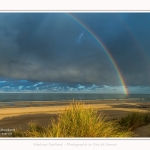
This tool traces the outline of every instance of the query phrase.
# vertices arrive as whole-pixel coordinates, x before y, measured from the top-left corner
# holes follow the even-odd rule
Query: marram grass
[[[132,112],[130,113],[126,116],[121,118],[118,122],[122,127],[132,130],[136,129],[138,127],[149,124],[150,122],[150,112]]]
[[[23,132],[19,131],[15,131],[13,134],[14,137],[78,137],[76,138],[83,137],[132,137],[133,135],[134,134],[126,129],[123,130],[120,125],[116,122],[112,121],[108,121],[108,119],[105,115],[101,114],[97,114],[97,111],[94,111],[91,107],[87,107],[82,103],[74,103],[74,102],[67,108],[66,108],[64,112],[58,116],[58,120],[52,120],[50,124],[46,127],[43,127],[35,123],[31,123],[29,124],[29,128],[27,131]]]

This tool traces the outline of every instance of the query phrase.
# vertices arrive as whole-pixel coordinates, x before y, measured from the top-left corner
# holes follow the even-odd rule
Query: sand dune
[[[35,121],[39,123],[44,126],[48,124],[49,123],[51,118],[57,117],[57,114],[63,112],[68,105],[74,101],[51,101],[49,102],[24,102],[4,103],[0,103],[0,128],[15,128],[23,130],[27,129],[27,124],[31,121]],[[150,102],[133,101],[125,100],[103,100],[105,101],[99,100],[85,100],[87,101],[82,101],[87,107],[91,106],[92,108],[96,109],[99,113],[102,112],[109,116],[111,118],[118,118],[124,116],[128,113],[132,111],[142,111],[142,112],[150,110]],[[78,102],[80,101],[76,101],[74,102]]]

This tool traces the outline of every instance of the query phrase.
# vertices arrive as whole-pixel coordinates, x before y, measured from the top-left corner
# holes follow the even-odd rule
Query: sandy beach
[[[5,103],[1,102],[0,105],[0,129],[13,129],[26,130],[28,126],[27,126],[29,122],[33,121],[38,123],[44,126],[48,125],[48,124],[52,118],[56,118],[58,114],[63,112],[73,101],[67,101],[63,100],[65,101],[59,101],[31,102],[15,102]],[[85,100],[87,101],[82,101],[85,105],[85,106],[89,107],[89,106],[98,111],[98,113],[103,113],[109,116],[111,120],[112,119],[115,118],[119,118],[126,115],[130,112],[137,111],[143,112],[148,111],[150,110],[150,102],[140,101],[132,100],[134,101],[126,100]],[[143,127],[141,130],[140,128],[135,131],[141,137],[149,136],[150,138],[150,130],[147,131],[148,127],[150,129],[150,125],[146,127]],[[143,134],[143,131],[145,131],[145,134]],[[80,101],[74,101],[77,102],[82,102]]]

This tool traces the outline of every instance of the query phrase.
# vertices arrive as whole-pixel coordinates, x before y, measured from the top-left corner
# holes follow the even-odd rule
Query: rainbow
[[[77,18],[71,14],[67,14],[69,13],[65,14],[72,19],[84,28],[96,41],[102,48],[105,52],[109,58],[114,67],[116,72],[117,72],[120,82],[123,87],[123,90],[126,95],[130,94],[129,93],[124,79],[119,69],[119,68],[114,59],[107,48],[106,47],[102,42],[100,38],[86,25]]]

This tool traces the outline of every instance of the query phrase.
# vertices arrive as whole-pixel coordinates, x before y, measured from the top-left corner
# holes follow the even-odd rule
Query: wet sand
[[[38,122],[40,124],[44,126],[48,125],[51,119],[53,118],[57,118],[58,114],[64,112],[65,108],[69,106],[73,101],[67,101],[63,100],[65,101],[35,102],[15,102],[5,103],[1,102],[0,105],[0,129],[4,129],[8,128],[11,129],[13,128],[21,130],[26,130],[27,128],[27,124],[32,121]],[[90,106],[96,110],[100,113],[102,112],[110,117],[110,119],[117,118],[119,118],[126,115],[130,112],[135,111],[145,112],[146,111],[150,111],[150,102],[140,101],[135,101],[137,100],[132,101],[128,100],[85,100],[87,101],[82,101],[87,107]],[[74,102],[82,102],[77,100]]]

